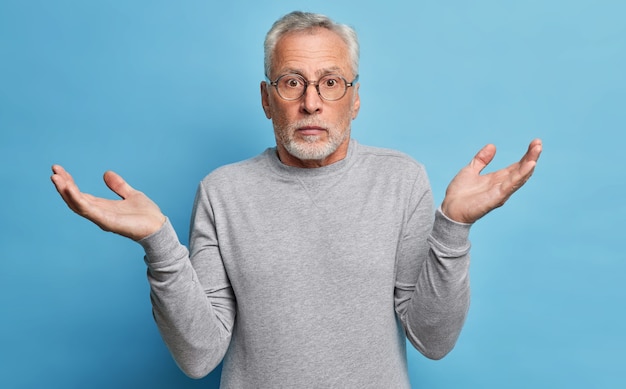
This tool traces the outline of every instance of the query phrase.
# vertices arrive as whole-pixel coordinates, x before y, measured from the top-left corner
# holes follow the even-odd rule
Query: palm
[[[445,198],[442,204],[442,211],[450,218],[456,221],[466,223],[473,223],[492,210],[503,205],[513,193],[521,187],[531,177],[542,149],[542,142],[538,139],[531,142],[527,151],[520,161],[500,170],[480,176],[481,171],[490,163],[495,155],[495,146],[487,145],[477,153],[473,160],[458,173],[447,188]]]
[[[138,240],[156,231],[164,222],[165,218],[156,204],[141,192],[134,189],[129,185],[118,175],[112,172],[105,173],[104,181],[111,190],[120,196],[122,200],[111,200],[97,197],[80,191],[70,174],[60,166],[56,165],[52,167],[54,173],[51,178],[58,192],[69,207],[75,212],[93,222],[105,231],[110,231],[132,239]]]

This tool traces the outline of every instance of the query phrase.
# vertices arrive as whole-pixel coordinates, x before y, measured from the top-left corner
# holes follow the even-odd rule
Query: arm
[[[406,233],[400,246],[399,255],[406,257],[416,256],[417,260],[410,261],[415,265],[399,266],[396,287],[396,308],[405,328],[407,336],[413,345],[426,356],[435,359],[442,358],[453,348],[463,325],[469,306],[470,293],[469,286],[469,227],[476,221],[492,210],[504,204],[512,194],[522,186],[531,176],[542,149],[541,141],[537,139],[531,142],[527,151],[520,161],[498,171],[481,176],[480,172],[491,162],[495,154],[495,146],[488,145],[478,152],[469,165],[462,169],[449,185],[441,208],[437,210],[432,228],[422,220],[430,220],[432,201],[429,189],[419,200],[406,227]],[[415,282],[411,283],[411,274],[416,274]],[[421,183],[428,187],[428,182]]]
[[[148,277],[154,318],[163,339],[179,367],[191,378],[202,378],[212,371],[222,360],[229,346],[235,315],[235,300],[217,252],[214,258],[206,253],[190,257],[187,249],[179,243],[175,232],[168,220],[162,229],[139,241],[146,251],[145,260],[148,266]],[[212,279],[206,277],[207,273]]]
[[[427,357],[433,359],[439,359],[445,356],[454,346],[464,323],[469,306],[470,291],[469,282],[469,225],[457,223],[447,218],[438,209],[433,220],[433,199],[427,179],[423,177],[415,183],[415,192],[411,202],[412,208],[408,210],[409,215],[398,250],[395,296],[396,312],[402,323],[407,337],[414,347]]]
[[[120,196],[122,200],[111,200],[100,198],[81,192],[70,175],[60,166],[54,165],[51,179],[59,193],[70,209],[91,221],[106,231],[110,231],[137,241],[145,248],[154,317],[164,340],[181,369],[193,377],[201,377],[209,373],[222,359],[228,347],[234,316],[234,299],[228,288],[217,289],[206,287],[190,260],[187,249],[179,243],[178,237],[167,219],[149,198],[129,185],[118,175],[112,172],[105,173],[104,181],[111,190]],[[202,266],[203,261],[195,261],[199,272],[206,272],[206,267]]]

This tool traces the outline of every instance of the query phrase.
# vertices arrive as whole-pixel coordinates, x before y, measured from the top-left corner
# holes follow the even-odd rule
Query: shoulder
[[[356,159],[357,163],[365,165],[369,169],[391,173],[412,174],[420,175],[425,174],[425,166],[407,154],[397,150],[358,144],[356,151]]]
[[[239,183],[244,184],[248,184],[262,177],[268,169],[268,160],[267,156],[268,150],[258,156],[234,163],[227,164],[217,168],[208,174],[202,181],[202,185],[207,186],[225,186],[235,185]]]
[[[430,199],[431,189],[425,166],[407,154],[397,150],[363,145],[359,144],[355,149],[354,175],[359,179],[365,180],[371,192],[379,191],[380,197],[398,204],[405,203],[407,207],[411,208],[426,198]]]

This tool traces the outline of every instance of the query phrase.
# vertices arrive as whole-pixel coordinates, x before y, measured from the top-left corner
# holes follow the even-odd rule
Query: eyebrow
[[[325,75],[332,74],[337,74],[341,75],[341,68],[337,66],[331,66],[333,67],[325,68],[321,69],[315,72],[315,75],[319,78]],[[302,70],[294,68],[286,68],[282,70],[281,74],[296,74],[300,75],[304,77]]]

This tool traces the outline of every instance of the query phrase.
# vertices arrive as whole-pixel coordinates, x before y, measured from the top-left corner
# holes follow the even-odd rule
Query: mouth
[[[305,126],[297,128],[296,132],[303,136],[315,136],[320,135],[328,131],[325,128],[317,126]]]

